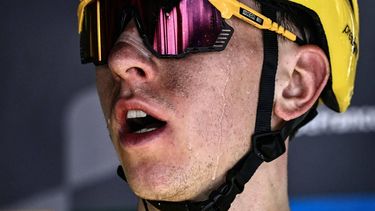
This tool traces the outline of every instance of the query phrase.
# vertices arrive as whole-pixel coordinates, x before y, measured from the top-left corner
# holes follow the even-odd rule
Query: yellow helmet
[[[326,105],[337,112],[342,112],[346,111],[350,103],[352,97],[357,64],[359,53],[359,13],[357,0],[287,0],[303,7],[302,8],[308,13],[318,18],[323,29],[326,38],[330,63],[331,67],[331,86],[326,89],[321,98]]]

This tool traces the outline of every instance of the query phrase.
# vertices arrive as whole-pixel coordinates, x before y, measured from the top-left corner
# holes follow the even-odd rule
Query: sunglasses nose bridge
[[[117,76],[122,80],[130,84],[141,82],[152,81],[155,77],[157,66],[153,61],[151,52],[147,50],[143,43],[136,26],[135,25],[133,19],[124,30],[115,44],[109,55],[108,60],[108,65],[112,73]]]
[[[149,46],[145,44],[145,39],[143,34],[138,25],[138,21],[136,17],[133,17],[128,23],[126,27],[124,28],[117,41],[115,42],[125,42],[131,44],[138,52],[142,53],[145,57],[150,58],[152,57],[152,52],[149,48]]]

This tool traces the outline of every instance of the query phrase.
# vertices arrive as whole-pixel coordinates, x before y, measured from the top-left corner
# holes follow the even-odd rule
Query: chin
[[[172,167],[164,166],[153,165],[153,166],[134,169],[129,169],[125,171],[130,173],[126,173],[129,185],[133,191],[137,196],[146,199],[153,200],[157,200],[180,201],[187,200],[194,197],[186,194],[188,193],[192,193],[191,187],[186,184],[193,184],[185,179],[188,177],[184,172],[183,169],[176,169],[176,167]]]

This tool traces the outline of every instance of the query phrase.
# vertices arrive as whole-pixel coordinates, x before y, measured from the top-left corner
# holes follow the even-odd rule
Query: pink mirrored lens
[[[213,46],[222,28],[222,19],[219,11],[215,8],[206,0],[181,0],[171,7],[170,4],[168,7],[161,5],[156,6],[156,0],[154,3],[135,0],[142,24],[149,43],[155,51],[162,55],[176,55],[184,53],[190,48],[208,47]],[[153,16],[153,21],[149,18]]]

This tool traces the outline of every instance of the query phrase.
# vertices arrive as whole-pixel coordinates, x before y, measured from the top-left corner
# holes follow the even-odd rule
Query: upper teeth
[[[146,113],[140,110],[129,110],[127,114],[127,119],[132,118],[139,118],[146,117],[147,115]]]

